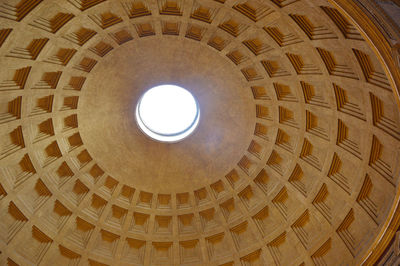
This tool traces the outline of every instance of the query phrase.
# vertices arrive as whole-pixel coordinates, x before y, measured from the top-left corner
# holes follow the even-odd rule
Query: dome
[[[72,0],[53,1],[33,0],[0,0],[0,265],[298,265],[369,265],[396,260],[390,250],[397,250],[393,240],[400,223],[399,197],[400,163],[400,48],[399,1],[357,0]],[[164,85],[181,87],[193,101],[192,109],[174,111],[166,92],[155,106],[143,107],[151,90]],[[150,122],[152,118],[171,126],[170,114],[183,117],[185,125],[165,130]],[[180,139],[154,139],[153,133],[163,137],[184,134]],[[144,111],[155,111],[158,116],[146,115]]]

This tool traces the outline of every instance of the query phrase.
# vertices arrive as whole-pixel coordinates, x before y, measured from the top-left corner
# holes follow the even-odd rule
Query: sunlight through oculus
[[[185,138],[193,132],[197,126],[200,118],[200,111],[198,103],[191,93],[185,89],[181,87],[173,85],[160,85],[152,88],[145,92],[138,102],[136,109],[136,117],[138,125],[145,134],[154,139],[165,142],[176,142]]]

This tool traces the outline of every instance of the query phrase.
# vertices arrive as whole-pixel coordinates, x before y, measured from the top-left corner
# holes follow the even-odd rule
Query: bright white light
[[[162,85],[151,88],[140,99],[136,108],[136,117],[138,124],[142,131],[152,138],[160,141],[169,142],[175,142],[184,138],[191,134],[198,124],[200,116],[200,111],[196,100],[190,92],[178,86],[172,85]]]

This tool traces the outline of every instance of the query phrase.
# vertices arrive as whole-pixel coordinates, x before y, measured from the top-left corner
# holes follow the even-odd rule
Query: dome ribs
[[[121,45],[131,40],[133,40],[131,33],[124,29],[122,29],[118,31],[113,33],[109,33],[109,34],[114,40],[118,45]]]
[[[363,139],[360,134],[359,130],[356,130],[355,127],[350,127],[344,123],[344,121],[340,119],[338,119],[338,129],[336,143],[339,147],[341,147],[355,156],[362,160],[362,155],[360,149],[360,144]]]
[[[41,98],[32,99],[32,103],[31,104],[32,106],[31,111],[29,115],[32,116],[39,115],[47,113],[51,113],[53,108],[54,95],[47,95],[49,96],[39,97]]]
[[[231,17],[228,17],[224,19],[222,23],[218,25],[218,27],[231,35],[236,38],[237,37],[242,33],[247,30],[249,26],[246,25]]]
[[[281,47],[288,46],[302,42],[304,41],[297,36],[297,35],[292,32],[287,31],[283,31],[278,25],[270,25],[272,26],[267,26],[263,28],[274,41]]]
[[[101,41],[96,44],[96,45],[89,48],[89,50],[96,54],[97,55],[101,57],[103,57],[115,48],[111,45],[103,41]]]
[[[62,71],[59,71],[55,72],[44,72],[42,75],[41,79],[37,82],[36,82],[32,88],[33,89],[56,89],[59,81],[62,74]]]
[[[25,48],[17,47],[11,50],[6,56],[8,57],[12,57],[22,59],[36,60],[42,50],[49,40],[48,38],[42,38],[40,39],[33,39]]]
[[[0,159],[2,159],[24,148],[25,148],[25,143],[21,125],[9,132],[2,132],[2,139],[0,142]]]
[[[20,21],[27,15],[38,5],[43,1],[41,0],[27,0],[13,1],[9,0],[0,4],[0,17],[12,20],[19,22]]]
[[[397,166],[393,163],[396,152],[391,148],[390,148],[389,144],[385,145],[376,135],[373,135],[371,148],[369,160],[369,166],[379,173],[383,177],[389,182],[394,185],[394,174],[399,167],[397,164]]]
[[[135,24],[135,26],[136,30],[139,37],[146,37],[155,35],[155,32],[153,23],[149,22],[145,22],[147,23]]]
[[[218,8],[214,8],[200,4],[199,3],[198,1],[194,1],[191,13],[190,18],[198,20],[206,23],[211,24],[212,22],[219,10]]]
[[[10,201],[8,205],[7,211],[3,211],[0,217],[2,222],[1,223],[0,231],[1,233],[1,238],[4,242],[8,244],[24,226],[28,221],[28,219],[22,212],[15,204],[13,201]]]
[[[298,75],[322,75],[321,71],[316,65],[312,63],[310,63],[314,61],[308,56],[307,57],[311,59],[304,60],[305,57],[297,54],[290,53],[286,53],[286,55],[291,63],[293,67]]]
[[[74,227],[75,230],[71,230],[70,233],[65,236],[67,241],[71,243],[75,246],[85,249],[90,239],[95,228],[95,226],[79,217],[76,217],[75,223],[73,227]]]
[[[265,69],[270,78],[290,76],[291,74],[276,60],[262,60],[261,63],[262,65]]]
[[[105,0],[66,0],[70,3],[77,8],[82,11],[84,11],[103,2],[107,1]]]
[[[68,83],[65,87],[62,88],[65,90],[70,90],[81,91],[82,88],[86,80],[86,77],[82,76],[71,76]]]
[[[180,22],[169,22],[163,21],[162,24],[162,34],[166,35],[170,35],[179,36],[181,24]],[[191,25],[187,30],[185,37],[200,41],[202,37],[201,30],[201,28],[196,26],[192,29]]]
[[[332,52],[329,51],[318,47],[316,48],[322,59],[326,67],[329,74],[332,75],[336,76],[349,78],[357,80],[359,79],[357,74],[353,71],[351,67],[344,63],[348,60],[347,59],[343,57],[338,59],[334,56]],[[340,62],[336,61],[339,60]]]
[[[28,67],[21,68],[13,70],[12,69],[13,74],[11,78],[6,80],[5,80],[0,83],[0,91],[17,90],[22,90],[24,89],[32,67],[28,65]]]
[[[305,102],[307,104],[318,106],[326,108],[330,108],[329,103],[328,103],[324,94],[324,91],[311,84],[304,81],[300,81],[301,87],[302,89]]]
[[[32,21],[29,25],[33,26],[40,29],[54,34],[56,33],[64,26],[75,17],[75,15],[71,13],[58,12],[55,14],[51,16],[53,17],[51,17],[47,14],[46,13],[46,17],[40,17]]]
[[[315,207],[324,217],[331,225],[332,223],[332,210],[330,206],[328,206],[327,201],[327,197],[328,197],[330,193],[328,190],[327,185],[323,183],[320,189],[315,197],[312,202],[312,203]]]
[[[22,96],[17,96],[16,98],[12,98],[8,97],[8,99],[3,99],[7,97],[3,97],[1,103],[0,101],[1,106],[0,117],[0,124],[6,123],[10,121],[17,120],[21,118],[21,110]]]
[[[131,224],[129,228],[130,233],[131,232],[146,233],[148,232],[149,220],[150,215],[137,212],[134,212],[133,215]]]
[[[238,252],[239,251],[240,251],[247,248],[252,245],[252,244],[255,240],[255,238],[250,229],[247,221],[245,221],[229,229],[230,233],[231,233],[234,244]]]
[[[126,238],[126,239],[121,257],[121,262],[136,263],[142,265],[144,264],[145,255],[146,241],[144,241],[132,238]]]
[[[307,197],[308,193],[307,183],[308,179],[304,174],[303,170],[302,169],[298,163],[297,162],[288,180],[301,194],[303,194],[304,197]]]
[[[267,90],[266,90],[265,86],[251,86],[251,91],[252,89],[253,96],[255,100],[271,100],[270,96],[267,94]]]
[[[193,39],[193,40],[197,41],[201,41],[205,32],[206,32],[206,28],[201,27],[193,24],[189,24],[185,36],[187,38]]]
[[[325,121],[320,115],[315,115],[317,114],[307,110],[306,111],[306,128],[305,126],[306,132],[328,141],[330,140],[330,135],[329,137],[330,129],[330,124]],[[342,137],[347,138],[347,136],[345,135],[340,135],[341,137],[340,142],[343,141]],[[337,145],[339,141],[339,132],[338,133],[338,140]],[[339,126],[338,129],[339,130]]]
[[[74,68],[85,72],[90,73],[90,72],[95,66],[98,62],[98,61],[92,58],[88,57],[84,57],[79,63],[80,64],[75,65]]]
[[[174,257],[173,246],[173,242],[152,242],[151,245],[151,265],[159,266],[164,265],[172,265],[173,263]]]
[[[4,29],[0,29],[0,49],[1,47],[8,37],[10,33],[11,33],[13,29],[11,28],[2,28]]]
[[[44,60],[46,62],[59,65],[66,66],[75,54],[77,51],[76,49],[60,48],[53,54],[53,55]]]
[[[337,9],[326,6],[320,6],[321,8],[329,17],[332,20],[342,33],[346,39],[350,39],[359,40],[363,41],[364,40],[360,33],[353,24],[350,23]]]
[[[382,68],[375,57],[372,57],[364,52],[361,51],[353,48],[353,51],[356,57],[361,68],[365,78],[367,82],[374,85],[382,88],[391,92],[392,90],[391,86]]]
[[[378,219],[378,205],[371,194],[375,194],[375,197],[380,196],[384,196],[382,195],[376,195],[377,193],[381,194],[382,193],[377,192],[371,179],[369,175],[367,173],[364,179],[364,180],[364,181],[356,200],[357,202],[367,213],[374,221],[378,226],[379,223],[377,219]]]
[[[227,257],[231,255],[228,250],[230,246],[224,232],[222,232],[205,238],[208,256],[210,261],[218,261],[225,257]]]
[[[112,233],[103,229],[101,229],[97,236],[97,238],[94,244],[93,253],[102,256],[110,258],[114,258],[117,247],[120,240],[120,236]]]
[[[364,108],[359,101],[362,100],[352,95],[352,92],[345,90],[338,85],[334,83],[333,82],[333,86],[336,99],[337,109],[339,111],[355,117],[364,121],[366,120],[365,115]]]
[[[332,247],[332,241],[330,237],[322,246],[311,255],[311,258],[315,264],[316,265],[318,266],[327,265],[327,263],[325,259],[324,260],[325,255],[331,251]]]
[[[184,264],[193,263],[201,263],[202,259],[201,251],[200,249],[199,240],[197,239],[192,239],[194,240],[180,241],[179,243],[179,247],[180,263]]]
[[[337,36],[330,29],[323,25],[318,25],[320,24],[315,25],[311,19],[305,15],[295,14],[289,14],[289,15],[297,24],[300,27],[310,40],[329,39],[337,39]]]
[[[74,177],[74,173],[67,163],[64,161],[56,168],[46,175],[47,179],[57,186],[57,188],[60,188],[70,180],[72,180],[72,177]]]
[[[31,160],[28,154],[27,153],[17,159],[18,162],[2,169],[0,173],[4,176],[6,181],[9,185],[10,187],[15,188],[16,188],[33,176],[36,174],[36,169],[35,169]]]
[[[146,1],[140,1],[134,0],[132,1],[126,1],[122,3],[122,5],[125,10],[127,14],[130,19],[136,18],[144,16],[148,16],[152,14],[149,10],[147,5],[146,4],[145,5]]]
[[[17,252],[29,261],[33,263],[39,265],[48,250],[53,242],[53,240],[35,226],[32,226],[30,239],[25,239],[24,244],[17,247]]]
[[[399,118],[395,116],[395,105],[391,102],[385,102],[379,97],[370,92],[370,98],[372,111],[373,125],[378,128],[400,141],[400,128],[398,125]]]
[[[122,18],[115,14],[109,11],[98,14],[89,15],[89,19],[90,17],[97,25],[103,29],[103,30],[108,28],[119,23],[123,22]]]
[[[232,6],[232,8],[253,21],[256,22],[263,19],[265,17],[274,12],[274,10],[268,6],[264,4],[261,4],[261,1],[251,0],[249,0],[242,3]]]
[[[289,85],[281,84],[283,83],[273,82],[273,84],[275,91],[278,102],[279,101],[298,102],[298,99],[295,92],[292,91]]]
[[[179,234],[193,234],[197,233],[197,229],[196,228],[194,215],[195,214],[192,213],[188,214],[178,215],[178,230]]]

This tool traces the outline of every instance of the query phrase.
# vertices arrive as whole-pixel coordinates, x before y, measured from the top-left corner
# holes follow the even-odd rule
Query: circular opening
[[[136,108],[136,117],[138,125],[145,134],[154,139],[165,142],[175,142],[183,139],[190,135],[197,126],[200,118],[200,110],[197,101],[189,91],[181,87],[173,85],[160,85],[152,88],[145,92],[141,98],[140,98]]]

